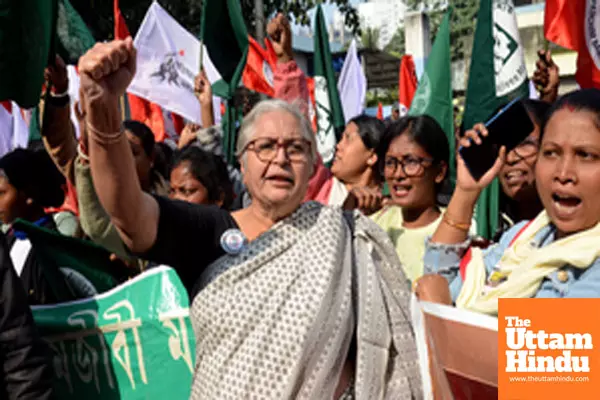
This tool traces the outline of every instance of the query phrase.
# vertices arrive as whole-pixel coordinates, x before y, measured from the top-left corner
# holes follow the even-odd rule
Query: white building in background
[[[406,6],[402,0],[369,0],[369,1],[356,5],[361,19],[361,26],[363,29],[368,28],[374,28],[379,29],[380,35],[379,44],[379,48],[382,49],[388,44],[397,30],[403,23]]]
[[[334,11],[329,31],[330,35],[330,42],[337,42],[343,45],[351,41],[353,37],[352,33],[349,28],[345,26],[345,19],[343,14],[339,12],[339,10]]]

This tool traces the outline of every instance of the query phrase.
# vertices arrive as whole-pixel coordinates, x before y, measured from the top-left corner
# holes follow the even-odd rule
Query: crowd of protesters
[[[139,121],[123,121],[119,103],[136,71],[136,53],[131,39],[97,44],[79,60],[80,99],[75,108],[81,138],[76,140],[67,93],[68,83],[65,64],[58,58],[45,74],[53,90],[44,102],[43,148],[13,151],[0,159],[0,218],[3,224],[0,252],[1,295],[0,342],[4,375],[2,393],[13,399],[51,399],[51,371],[27,305],[54,304],[56,292],[79,286],[54,267],[41,262],[25,236],[11,225],[18,218],[64,234],[92,241],[111,252],[113,261],[134,275],[159,264],[174,268],[190,296],[190,315],[196,338],[196,361],[191,398],[242,398],[259,389],[265,398],[422,398],[418,359],[408,303],[413,290],[418,297],[495,316],[500,297],[600,297],[600,203],[596,199],[600,183],[600,90],[579,90],[558,98],[558,71],[547,52],[542,52],[534,77],[542,99],[523,101],[535,129],[510,153],[502,149],[494,165],[480,180],[474,179],[458,152],[456,158],[457,180],[450,197],[447,192],[452,147],[440,125],[430,116],[398,116],[386,122],[364,115],[349,120],[342,135],[330,170],[322,164],[308,114],[306,77],[292,58],[290,24],[281,14],[267,26],[279,61],[274,73],[275,99],[249,104],[237,136],[237,166],[228,165],[223,158],[220,127],[214,125],[211,87],[204,73],[198,75],[195,88],[202,111],[202,125],[187,124],[176,147],[156,144],[151,130]],[[497,177],[501,187],[501,225],[493,241],[483,247],[476,237],[473,217],[478,196]],[[488,133],[483,123],[457,134],[457,147],[479,146]],[[269,352],[270,362],[253,362],[258,352]]]

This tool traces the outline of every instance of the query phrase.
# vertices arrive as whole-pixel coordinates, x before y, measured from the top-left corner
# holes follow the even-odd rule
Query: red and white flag
[[[415,64],[411,55],[403,55],[401,62],[399,78],[399,93],[400,115],[403,116],[407,114],[418,86],[418,82],[415,70]]]
[[[249,35],[249,45],[246,65],[242,77],[242,82],[245,87],[256,92],[263,93],[270,97],[274,97],[274,79],[273,75],[276,67],[277,58],[271,45],[268,39],[265,40],[266,48],[261,47],[257,41]]]

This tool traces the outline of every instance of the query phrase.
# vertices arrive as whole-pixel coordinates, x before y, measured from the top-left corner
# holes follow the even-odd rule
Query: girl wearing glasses
[[[550,107],[549,103],[533,100],[524,100],[524,105],[534,125],[534,129],[524,141],[507,155],[505,162],[498,176],[502,189],[500,201],[501,209],[500,227],[496,235],[496,240],[517,221],[533,219],[543,208],[535,186],[535,177],[534,170],[539,148],[540,129],[545,115]]]
[[[445,134],[437,122],[428,115],[403,117],[388,127],[377,150],[379,169],[389,188],[391,197],[391,204],[372,216],[373,220],[388,233],[394,245],[408,279],[412,282],[423,274],[423,260],[425,239],[433,233],[441,221],[442,211],[438,205],[437,196],[446,177],[449,160],[449,145]]]

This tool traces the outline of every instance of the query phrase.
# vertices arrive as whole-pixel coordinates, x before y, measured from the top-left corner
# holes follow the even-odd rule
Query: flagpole
[[[124,93],[121,97],[120,95],[120,104],[122,121],[123,123],[126,119],[125,108],[125,95]]]
[[[201,72],[203,68],[203,55],[204,45],[202,41],[200,44],[200,50],[199,71]]]
[[[203,57],[204,49],[205,27],[205,21],[206,5],[207,1],[205,0],[204,3],[202,10],[201,22],[200,33],[200,42],[199,63],[199,72],[201,72],[203,67]]]
[[[265,32],[264,19],[264,9],[263,0],[255,0],[254,9],[255,15],[256,27],[255,25],[256,30],[255,32],[257,41],[261,47],[264,47]]]

